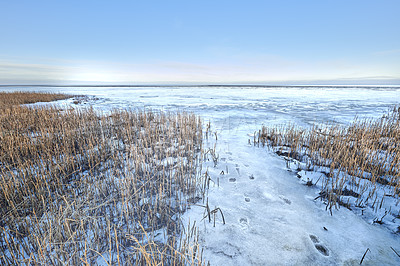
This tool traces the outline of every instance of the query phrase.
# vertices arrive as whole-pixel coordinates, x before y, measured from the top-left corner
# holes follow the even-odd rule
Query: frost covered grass
[[[198,243],[196,226],[181,227],[180,215],[193,203],[204,197],[205,187],[201,170],[201,161],[204,155],[202,149],[202,123],[196,115],[185,113],[156,113],[149,111],[115,110],[104,114],[91,108],[61,110],[51,106],[33,107],[2,105],[0,112],[0,259],[2,265],[15,264],[52,265],[67,264],[118,264],[159,265],[202,264],[202,251]],[[65,99],[61,94],[49,99],[49,94],[31,94],[34,101]],[[1,93],[0,102],[13,98],[12,94]],[[29,103],[23,96],[16,104]]]
[[[292,163],[300,178],[304,179],[306,184],[311,186],[318,184],[321,190],[318,198],[325,199],[328,211],[343,206],[358,212],[362,215],[369,212],[373,218],[372,223],[399,222],[400,216],[400,117],[400,107],[395,107],[380,119],[356,120],[348,126],[333,125],[321,127],[316,126],[306,129],[291,125],[276,127],[263,127],[254,138],[255,144],[266,145],[274,150],[277,154],[285,157],[289,168]],[[392,228],[395,232],[400,232],[400,227]]]

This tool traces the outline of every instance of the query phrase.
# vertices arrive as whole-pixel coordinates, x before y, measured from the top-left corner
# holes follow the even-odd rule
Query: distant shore
[[[244,85],[232,84],[234,85],[224,84],[220,85],[216,84],[212,84],[208,85],[204,84],[196,85],[173,85],[167,84],[169,85],[161,85],[157,84],[151,85],[118,85],[114,84],[112,85],[86,85],[78,84],[76,85],[0,85],[0,89],[2,87],[124,87],[128,88],[130,87],[134,88],[141,87],[244,87],[248,87],[255,88],[253,87],[266,88],[304,88],[311,87],[334,88],[350,88],[348,87],[355,88],[400,88],[400,84],[398,85],[250,85],[248,84]]]

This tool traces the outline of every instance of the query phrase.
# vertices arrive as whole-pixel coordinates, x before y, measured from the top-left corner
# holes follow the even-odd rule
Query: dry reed
[[[25,92],[20,91],[16,92],[0,92],[0,105],[2,109],[6,106],[10,106],[26,104],[34,103],[39,102],[49,102],[66,99],[71,98],[72,96],[64,94],[58,93],[54,93],[46,92],[48,93],[32,92]]]
[[[181,232],[180,216],[192,202],[205,196],[201,172],[202,148],[202,122],[196,115],[185,113],[157,113],[149,111],[115,110],[106,114],[96,111],[92,108],[59,110],[54,107],[25,107],[7,104],[0,108],[0,264],[13,264],[53,265],[70,264],[91,264],[184,265],[191,264],[202,265],[202,252],[198,242],[196,228],[188,228],[186,235]],[[36,101],[62,99],[68,96],[46,94],[0,93],[0,101],[18,104]],[[29,101],[20,95],[28,95]]]
[[[350,209],[354,207],[364,208],[369,207],[375,210],[382,208],[382,203],[390,197],[395,204],[386,207],[385,215],[395,211],[390,208],[398,205],[400,198],[400,107],[394,107],[380,119],[356,120],[348,126],[333,125],[322,127],[314,126],[308,129],[300,128],[293,125],[276,127],[264,127],[260,130],[255,139],[255,145],[266,145],[274,150],[277,154],[303,163],[304,169],[297,169],[306,171],[319,170],[324,174],[319,198],[326,199],[327,207],[331,212],[333,207],[344,206]],[[349,202],[349,197],[353,198],[353,206]],[[398,213],[392,213],[394,217],[400,217]],[[373,222],[382,222],[382,218]]]

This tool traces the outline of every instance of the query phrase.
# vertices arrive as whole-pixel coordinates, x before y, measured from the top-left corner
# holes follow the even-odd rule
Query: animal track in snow
[[[309,236],[311,240],[314,244],[315,248],[323,255],[325,256],[329,256],[329,251],[324,245],[320,244],[320,242],[317,236],[313,235],[310,234]]]

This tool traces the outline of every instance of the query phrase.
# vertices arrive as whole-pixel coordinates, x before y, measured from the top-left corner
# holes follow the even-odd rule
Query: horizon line
[[[288,85],[281,84],[277,85],[269,84],[141,84],[143,85],[137,84],[79,84],[64,85],[40,84],[0,84],[0,87],[337,87],[396,87],[400,87],[400,84],[395,85],[393,84],[336,84],[338,85],[332,84],[286,84]]]

